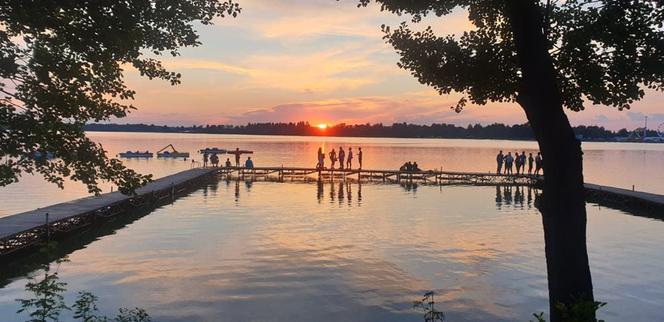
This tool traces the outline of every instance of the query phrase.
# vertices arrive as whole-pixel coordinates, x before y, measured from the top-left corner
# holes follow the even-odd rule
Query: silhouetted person
[[[528,162],[528,174],[532,174],[533,166],[534,159],[532,153],[529,153]]]
[[[507,157],[506,155],[504,159],[505,165],[505,174],[512,174],[514,158],[512,157],[511,152],[508,152]]]
[[[342,170],[344,169],[345,153],[345,152],[341,146],[339,149],[339,151],[338,156],[340,164],[340,169]]]
[[[363,155],[362,148],[360,148],[362,147],[358,148],[358,159],[359,167],[360,171],[362,169]]]
[[[324,167],[324,162],[325,156],[322,150],[322,146],[321,148],[320,146],[317,152],[317,160],[318,162],[316,166],[317,169],[322,170]]]
[[[235,159],[236,167],[239,167],[240,165],[240,154],[241,154],[238,147],[237,149],[236,147],[235,155]]]
[[[209,158],[209,155],[206,153],[204,153],[203,156],[203,163],[204,167],[207,167],[208,162]]]
[[[514,161],[514,162],[516,166],[516,174],[518,175],[520,171],[521,163],[521,158],[518,152],[515,152]]]
[[[412,171],[416,171],[417,172],[422,171],[419,167],[417,163],[418,162],[414,162],[412,165]]]
[[[499,153],[496,157],[497,167],[497,174],[501,174],[504,158],[503,152],[501,149]]]
[[[229,158],[228,157],[225,163],[225,167],[227,168],[231,168],[232,166],[232,164]]]
[[[213,167],[217,167],[219,163],[219,157],[217,155],[213,153],[210,158],[210,161]]]
[[[333,170],[335,168],[335,164],[337,160],[337,155],[335,150],[333,148],[332,150],[329,154],[330,159],[331,163],[331,169]]]
[[[522,151],[521,155],[520,156],[520,161],[521,169],[520,173],[523,174],[525,174],[526,160],[527,160],[525,152],[526,151]]]
[[[249,169],[253,169],[254,167],[253,160],[252,162],[251,157],[248,157],[246,161],[245,162],[245,168]]]
[[[537,156],[535,158],[535,175],[539,175],[540,171],[542,168],[543,164],[543,160],[541,154],[541,152],[538,152]]]
[[[352,148],[349,147],[348,150],[347,163],[347,167],[346,167],[349,171],[352,167],[352,163],[353,155]]]

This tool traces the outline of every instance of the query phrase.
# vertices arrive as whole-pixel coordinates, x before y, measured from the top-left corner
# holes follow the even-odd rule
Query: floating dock
[[[202,181],[215,177],[228,180],[267,181],[279,182],[333,180],[372,182],[381,183],[412,183],[438,185],[490,185],[494,186],[507,185],[536,186],[542,184],[543,177],[534,175],[505,175],[490,173],[445,171],[441,170],[414,171],[353,169],[326,169],[287,167],[263,167],[249,168],[237,167],[227,168],[211,167],[191,169],[156,180],[137,190],[134,196],[123,195],[119,192],[106,193],[99,196],[79,199],[5,217],[0,218],[0,256],[8,255],[34,245],[55,235],[64,235],[91,224],[99,219],[110,218],[126,212],[130,209],[175,199],[179,194],[199,187]],[[589,197],[620,205],[644,207],[650,209],[664,209],[664,196],[618,188],[589,184],[585,185]]]
[[[98,196],[83,198],[57,204],[18,214],[0,218],[0,256],[12,253],[49,238],[53,235],[66,233],[88,225],[100,219],[113,217],[135,207],[175,198],[179,194],[187,190],[197,187],[197,183],[206,178],[212,177],[217,170],[212,168],[195,168],[158,179],[141,188],[137,189],[134,196],[125,195],[119,192],[106,193]]]
[[[259,167],[251,168],[235,167],[227,168],[221,167],[217,172],[221,178],[259,181],[290,181],[301,180],[306,181],[329,180],[342,180],[397,183],[405,181],[426,184],[440,184],[499,185],[537,185],[543,177],[532,175],[504,175],[493,173],[465,172],[458,172],[437,170],[417,171],[383,170],[357,169],[328,169],[285,167]]]

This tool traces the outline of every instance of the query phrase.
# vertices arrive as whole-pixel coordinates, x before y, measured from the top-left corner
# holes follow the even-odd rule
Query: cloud
[[[402,73],[395,67],[387,67],[375,59],[380,55],[380,48],[366,47],[353,44],[333,49],[297,54],[277,53],[257,55],[249,55],[242,59],[231,63],[205,59],[188,59],[176,58],[164,60],[164,64],[168,69],[180,71],[193,70],[204,70],[237,75],[243,78],[234,83],[234,89],[261,88],[276,88],[298,93],[307,93],[320,92],[327,93],[346,90],[355,90],[364,86],[380,82],[392,75],[398,75]]]
[[[443,122],[464,125],[471,123],[491,123],[495,122],[520,123],[524,122],[524,117],[520,114],[520,110],[509,104],[493,106],[488,114],[480,107],[471,107],[460,113],[453,112],[450,108],[457,100],[451,96],[440,96],[436,94],[419,92],[392,97],[387,96],[379,97],[361,97],[330,100],[302,102],[278,105],[270,108],[259,109],[228,117],[228,121],[235,124],[242,124],[250,122],[284,122],[307,121],[314,123],[346,123],[350,124],[373,123],[386,123],[403,122],[423,124],[439,123]],[[479,117],[477,112],[483,112],[485,116]]]

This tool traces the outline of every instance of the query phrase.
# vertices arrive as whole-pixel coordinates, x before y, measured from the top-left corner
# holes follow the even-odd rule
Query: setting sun
[[[328,128],[328,125],[323,123],[319,124],[318,123],[318,128],[322,130],[324,130]]]

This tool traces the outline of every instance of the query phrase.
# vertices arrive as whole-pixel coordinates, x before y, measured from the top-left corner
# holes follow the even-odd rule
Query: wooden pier
[[[253,168],[233,167],[231,168],[218,168],[217,175],[222,178],[229,179],[284,182],[289,181],[343,180],[392,183],[411,182],[425,184],[451,185],[456,184],[483,185],[536,185],[542,180],[542,176],[528,175],[503,175],[492,173],[466,172],[458,172],[437,170],[419,171],[352,169],[348,170],[287,167],[259,167]]]
[[[87,226],[100,219],[114,217],[132,208],[176,198],[178,194],[196,187],[198,182],[212,176],[218,169],[208,168],[198,168],[185,171],[155,180],[147,185],[136,190],[136,195],[132,196],[124,195],[119,192],[106,193],[98,196],[78,199],[18,214],[0,218],[0,256],[6,255],[31,246],[43,240]]]

